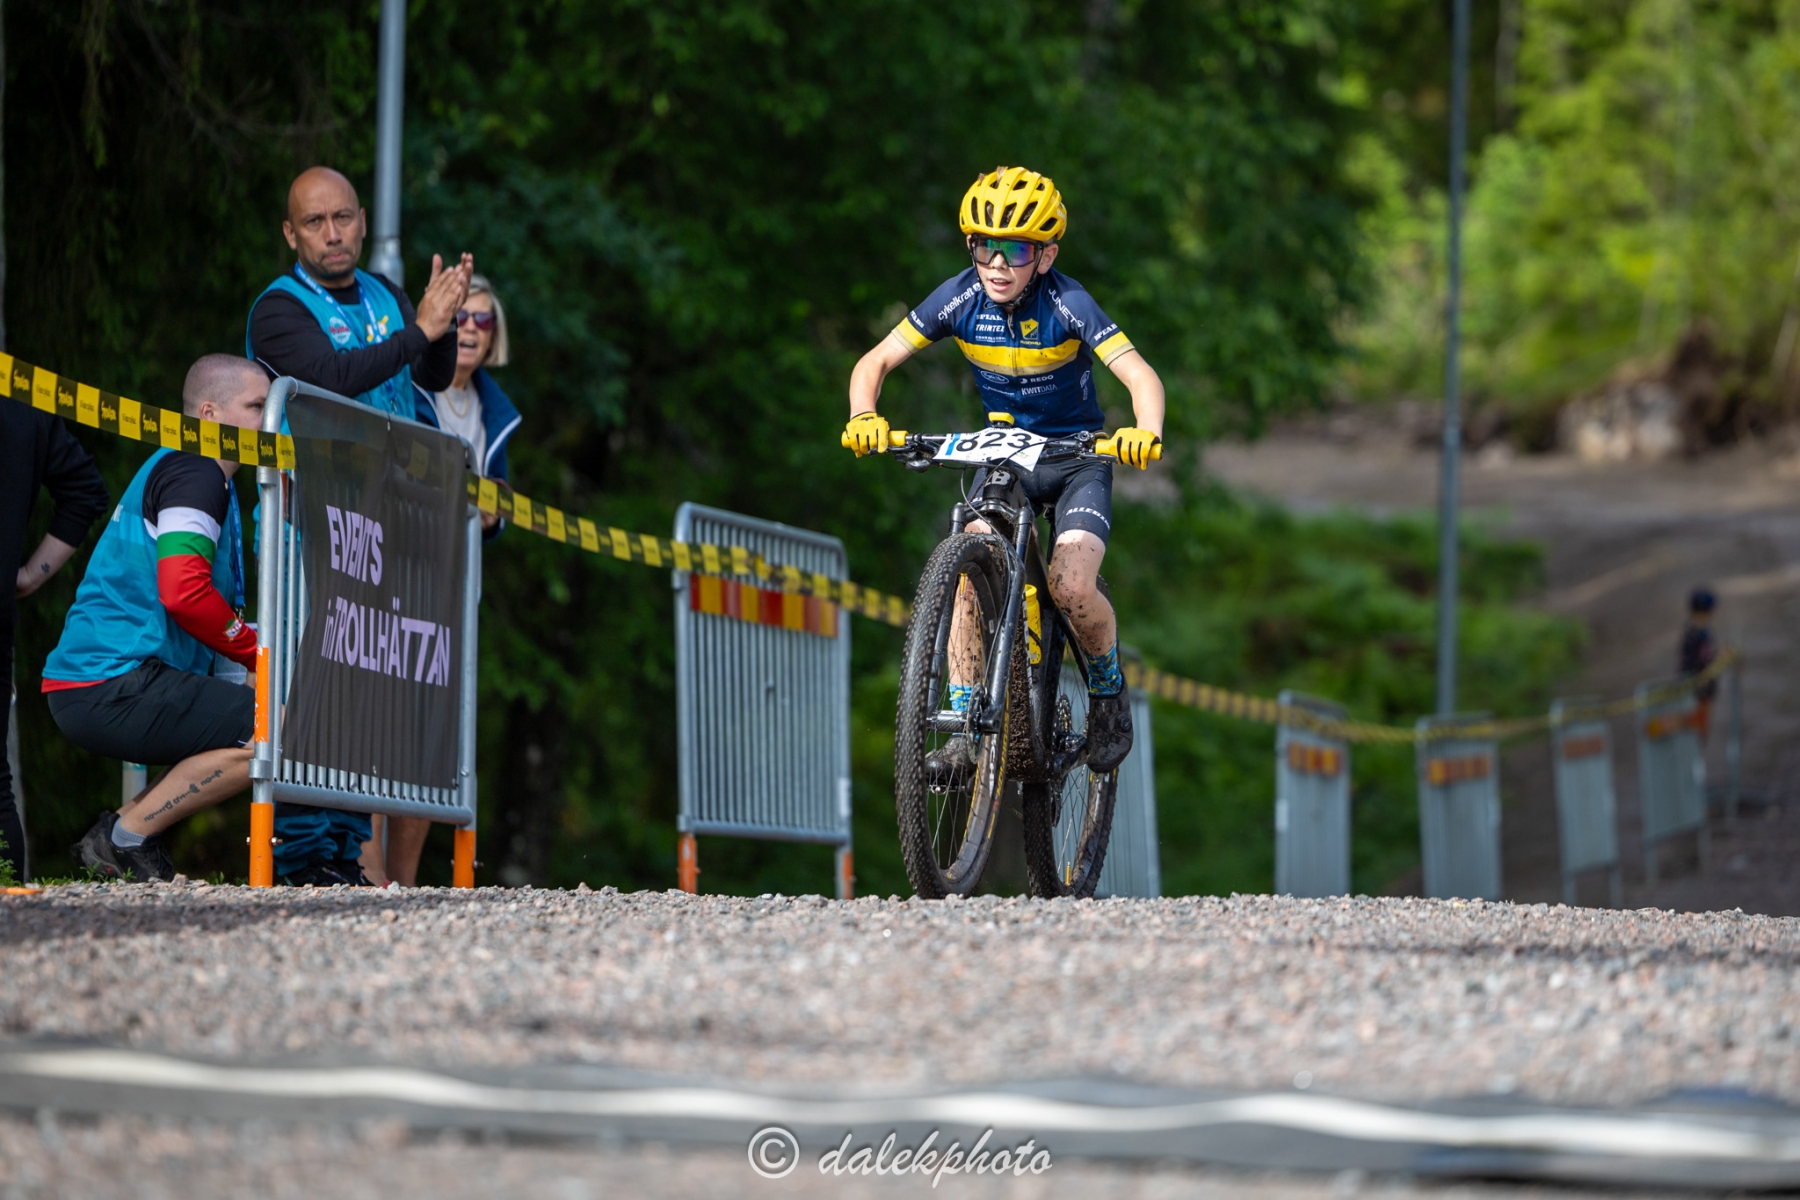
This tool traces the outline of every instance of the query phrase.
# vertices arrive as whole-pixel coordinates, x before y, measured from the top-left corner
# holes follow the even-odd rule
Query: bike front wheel
[[[1111,831],[1117,788],[1117,769],[1100,776],[1080,762],[1059,779],[1023,784],[1023,821],[1027,879],[1032,895],[1042,898],[1091,898],[1099,881]],[[1053,747],[1071,743],[1085,734],[1088,704],[1085,669],[1071,656],[1061,662],[1052,696],[1055,707]]]
[[[1006,774],[1007,721],[996,734],[979,734],[953,704],[951,690],[955,686],[983,687],[993,696],[1001,667],[991,662],[1005,607],[1007,578],[1003,547],[991,537],[958,532],[941,543],[926,566],[915,597],[906,640],[897,707],[895,781],[899,835],[907,873],[918,896],[933,899],[973,893],[989,860]]]

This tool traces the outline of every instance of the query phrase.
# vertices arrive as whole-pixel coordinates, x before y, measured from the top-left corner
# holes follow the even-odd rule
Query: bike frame
[[[988,695],[985,684],[976,687],[970,703],[969,723],[973,730],[984,735],[998,734],[1009,707],[1012,671],[999,668],[1011,662],[1023,624],[1024,587],[1029,582],[1038,588],[1041,604],[1056,618],[1044,626],[1040,666],[1029,673],[1039,682],[1060,667],[1065,643],[1084,672],[1087,658],[1066,617],[1049,592],[1045,557],[1037,534],[1037,508],[1025,495],[1018,471],[1003,465],[988,465],[980,496],[972,502],[959,502],[952,511],[950,533],[963,532],[971,521],[979,519],[1008,532],[979,535],[1006,549],[1007,593],[998,635],[990,648],[983,679],[997,679],[996,695]],[[1044,779],[1060,778],[1080,760],[1086,742],[1057,747],[1054,688],[1033,686],[1028,697],[1031,718],[1028,739],[1035,774]]]

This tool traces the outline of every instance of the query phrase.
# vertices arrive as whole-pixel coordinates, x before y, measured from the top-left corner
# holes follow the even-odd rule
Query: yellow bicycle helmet
[[[980,175],[965,193],[960,209],[960,227],[964,234],[1023,239],[1043,243],[1061,240],[1066,228],[1067,214],[1060,193],[1051,179],[1027,168],[999,166],[993,172]]]

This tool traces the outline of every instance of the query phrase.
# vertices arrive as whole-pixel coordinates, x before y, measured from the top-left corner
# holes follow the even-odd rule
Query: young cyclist
[[[1079,283],[1053,269],[1068,219],[1061,195],[1050,178],[1025,168],[1003,166],[977,177],[962,199],[959,218],[973,265],[939,287],[858,363],[850,379],[848,436],[857,455],[886,452],[890,424],[875,411],[884,377],[918,351],[945,337],[953,337],[968,360],[987,410],[1025,430],[1052,438],[1105,429],[1091,374],[1096,356],[1130,391],[1136,424],[1116,431],[1119,460],[1143,470],[1161,437],[1165,394],[1157,373]],[[1116,615],[1097,583],[1111,525],[1112,462],[1088,459],[1047,463],[1021,477],[1028,498],[1054,507],[1054,541],[1048,572],[1050,594],[1070,622],[1089,660],[1088,766],[1096,772],[1108,772],[1125,760],[1133,736],[1118,653]],[[974,770],[974,754],[965,740],[953,737],[927,764],[942,783],[957,783]],[[960,680],[952,669],[952,705],[966,710],[973,680]],[[968,617],[959,607],[953,641]],[[979,519],[966,526],[971,532],[990,532]]]

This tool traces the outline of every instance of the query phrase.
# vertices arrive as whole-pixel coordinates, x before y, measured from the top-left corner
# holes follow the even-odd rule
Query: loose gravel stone
[[[1192,1086],[1263,1089],[1298,1085],[1397,1101],[1514,1090],[1548,1102],[1621,1105],[1686,1087],[1737,1087],[1800,1103],[1800,919],[1398,899],[1201,898],[1092,901],[737,898],[524,889],[380,891],[82,884],[6,899],[0,910],[0,1037],[77,1038],[221,1058],[407,1062],[451,1066],[583,1061],[687,1074],[842,1085],[930,1085],[1092,1075]]]

